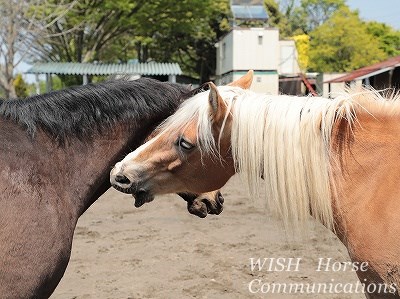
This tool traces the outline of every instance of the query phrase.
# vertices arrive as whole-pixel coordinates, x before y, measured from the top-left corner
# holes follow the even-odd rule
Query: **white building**
[[[347,75],[347,73],[320,73],[317,77],[317,85],[323,90],[319,90],[319,94],[323,96],[324,97],[333,97],[333,98],[339,95],[344,93],[346,89],[346,84],[343,82],[326,83],[326,81],[329,81],[337,79],[344,76],[345,75]],[[359,86],[361,87],[361,82],[359,82]]]
[[[279,93],[279,74],[298,74],[300,71],[297,61],[297,52],[294,41],[279,41],[279,29],[266,27],[260,28],[248,28],[234,27],[231,31],[222,38],[216,45],[217,51],[216,84],[223,85],[238,79],[250,69],[254,70],[254,79],[251,89],[257,92],[267,93],[275,95]]]
[[[298,75],[301,71],[298,62],[298,54],[295,42],[294,40],[281,40],[279,41],[280,51],[279,62],[278,69],[279,75],[291,75],[295,74]]]

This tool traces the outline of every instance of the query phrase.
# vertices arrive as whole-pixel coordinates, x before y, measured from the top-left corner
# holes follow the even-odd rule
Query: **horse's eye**
[[[189,151],[193,149],[196,146],[186,140],[182,137],[179,138],[177,143],[180,148],[186,151]]]

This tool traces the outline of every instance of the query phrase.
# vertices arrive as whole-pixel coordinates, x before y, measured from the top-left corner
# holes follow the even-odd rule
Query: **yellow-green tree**
[[[19,98],[24,98],[28,96],[28,86],[24,80],[21,74],[17,74],[14,79],[13,81],[13,85],[15,89],[16,95]]]
[[[308,69],[309,61],[309,56],[310,38],[307,34],[303,34],[299,35],[293,36],[293,38],[295,42],[298,54],[298,60],[299,66],[302,71],[306,71]]]
[[[365,23],[361,21],[357,12],[350,11],[349,7],[343,7],[338,10],[324,23],[310,33],[311,40],[309,53],[310,59],[309,69],[313,71],[324,72],[346,72],[386,59],[387,55],[380,47],[379,42],[372,34],[368,33]]]

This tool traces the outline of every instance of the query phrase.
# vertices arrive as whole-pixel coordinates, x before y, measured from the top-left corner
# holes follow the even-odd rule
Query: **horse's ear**
[[[244,89],[249,89],[251,85],[252,84],[254,71],[253,70],[249,70],[246,75],[245,75],[238,79],[228,84],[228,86],[235,86],[240,87]]]
[[[215,122],[219,122],[219,121],[224,119],[226,110],[226,106],[222,98],[219,93],[217,88],[215,84],[211,82],[208,83],[210,90],[209,97],[210,111],[210,115],[213,121]]]

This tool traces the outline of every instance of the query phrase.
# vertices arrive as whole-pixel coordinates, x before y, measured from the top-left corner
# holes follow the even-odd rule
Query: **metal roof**
[[[155,75],[181,75],[182,71],[178,63],[159,63],[155,62],[143,63],[112,64],[100,63],[75,63],[69,62],[65,63],[57,62],[48,62],[46,63],[37,63],[30,68],[26,73],[37,74],[52,74],[75,75],[103,75],[126,74]]]
[[[400,66],[400,55],[391,58],[387,60],[368,66],[355,70],[348,74],[343,76],[338,77],[334,79],[323,82],[325,83],[331,83],[348,82],[356,80],[360,80],[377,75],[378,74],[388,71],[396,67]]]

